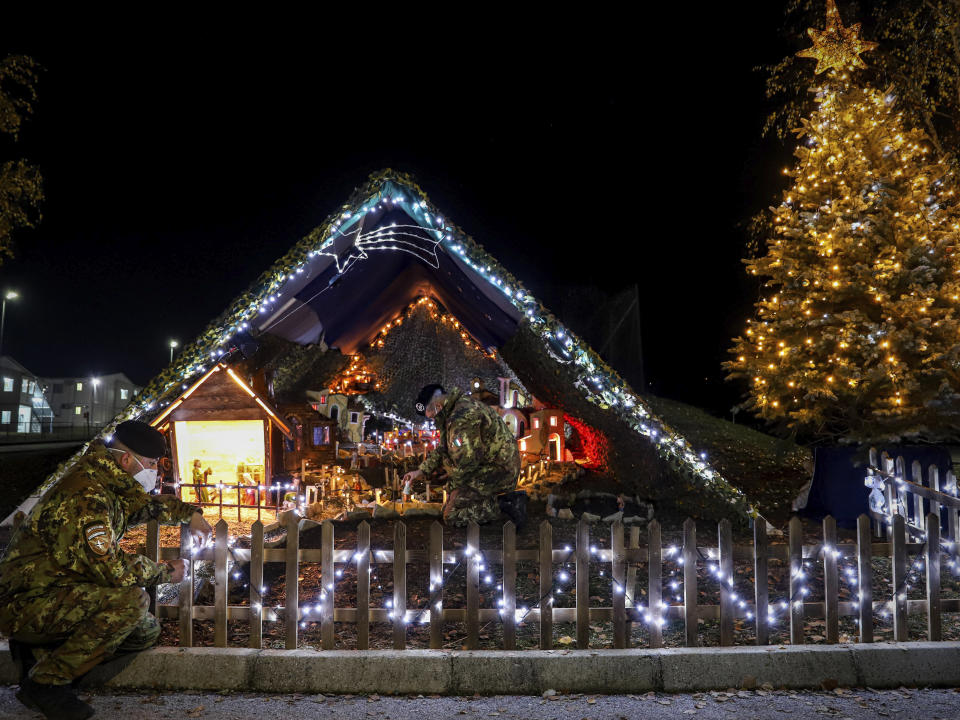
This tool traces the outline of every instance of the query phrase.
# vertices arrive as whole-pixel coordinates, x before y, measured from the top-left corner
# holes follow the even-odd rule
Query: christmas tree
[[[854,68],[865,67],[859,55],[876,45],[859,39],[859,25],[843,27],[833,0],[828,0],[826,30],[809,32],[815,46],[798,54],[817,59],[816,75],[826,73],[815,91],[819,106],[797,131],[800,138],[794,167],[784,170],[793,180],[780,205],[772,209],[775,232],[767,241],[765,256],[746,261],[748,272],[764,280],[755,319],[748,321],[745,335],[734,339],[733,360],[723,363],[731,378],[743,378],[750,384],[747,406],[764,419],[783,424],[802,434],[870,442],[916,437],[932,440],[955,437],[960,426],[960,263],[957,252],[960,227],[955,167],[950,159],[933,157],[927,136],[919,130],[906,127],[892,93],[880,91],[856,80]]]

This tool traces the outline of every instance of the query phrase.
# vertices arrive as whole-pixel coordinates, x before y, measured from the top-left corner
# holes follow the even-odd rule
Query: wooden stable
[[[220,363],[213,367],[172,402],[151,424],[167,435],[172,453],[174,482],[182,499],[206,505],[237,508],[238,515],[241,507],[262,507],[271,504],[270,488],[275,468],[282,469],[280,437],[293,439],[291,429],[276,409],[253,390],[232,368]],[[198,460],[203,480],[199,483],[194,480],[194,464]]]

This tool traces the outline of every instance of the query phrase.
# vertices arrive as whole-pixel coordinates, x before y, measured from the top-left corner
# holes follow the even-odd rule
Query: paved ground
[[[178,718],[288,720],[292,717],[379,720],[424,720],[428,718],[484,718],[578,720],[626,719],[663,720],[689,717],[712,720],[747,716],[752,720],[817,718],[827,717],[874,720],[879,716],[908,720],[953,720],[960,717],[960,690],[909,690],[875,691],[867,689],[834,692],[750,691],[673,695],[659,694],[616,696],[557,695],[552,698],[504,696],[481,698],[431,697],[326,696],[181,693],[154,694],[142,693],[99,693],[89,697],[100,719]],[[15,688],[0,687],[0,718],[33,718],[40,717],[19,705],[14,696]]]

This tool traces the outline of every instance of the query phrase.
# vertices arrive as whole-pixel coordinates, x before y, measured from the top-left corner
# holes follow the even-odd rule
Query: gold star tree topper
[[[799,51],[796,56],[817,59],[816,75],[834,68],[840,69],[848,65],[860,68],[867,67],[858,54],[875,49],[879,43],[862,40],[859,36],[861,24],[857,23],[847,28],[843,26],[834,0],[827,0],[827,20],[825,30],[821,32],[813,28],[808,28],[808,33],[815,47]]]

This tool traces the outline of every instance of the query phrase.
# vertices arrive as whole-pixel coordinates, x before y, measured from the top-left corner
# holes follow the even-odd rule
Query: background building
[[[47,387],[47,395],[58,427],[101,427],[107,424],[127,405],[140,388],[121,372],[95,377],[66,377],[44,378],[43,382]]]
[[[3,355],[0,359],[0,439],[15,434],[34,434],[47,433],[52,430],[53,416],[48,399],[44,393],[44,382],[11,357]]]

